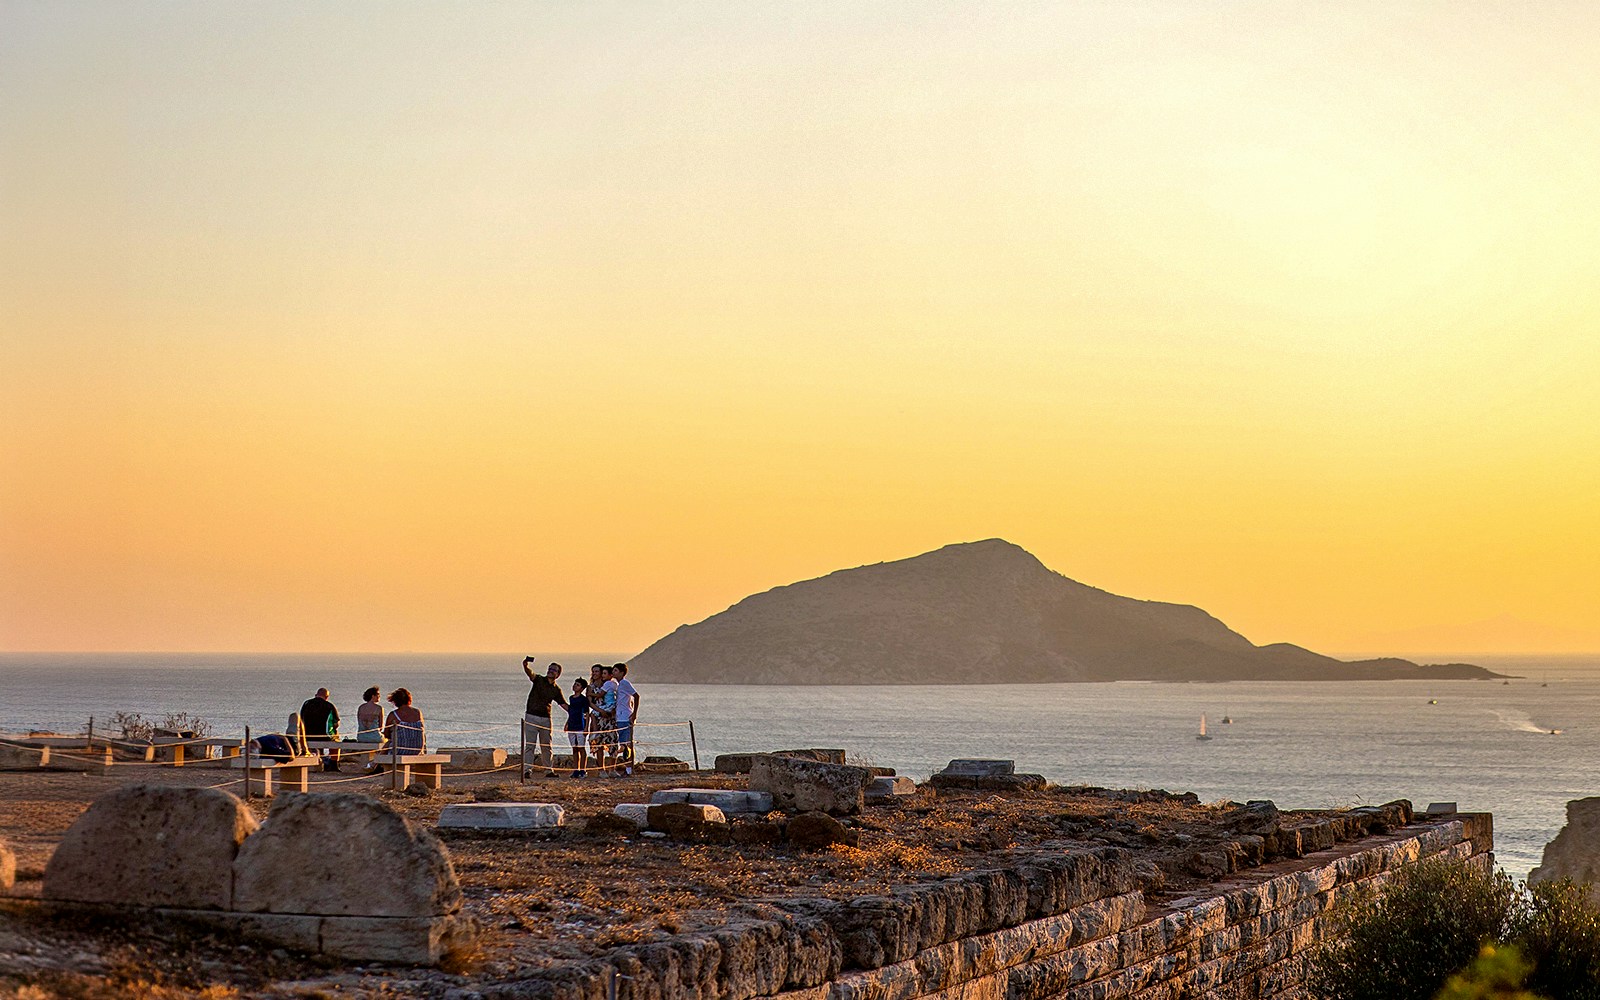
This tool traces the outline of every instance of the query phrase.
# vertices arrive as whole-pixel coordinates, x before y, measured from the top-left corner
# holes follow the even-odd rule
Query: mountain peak
[[[1418,676],[1415,665],[1387,668],[1342,662],[1294,646],[1257,647],[1200,608],[1118,596],[1057,574],[1021,546],[998,537],[951,544],[913,557],[842,570],[752,595],[700,623],[681,627],[633,658],[641,676],[672,683],[957,683],[1114,680],[1335,679],[1349,677]],[[1468,666],[1462,676],[1488,676],[1487,672]]]

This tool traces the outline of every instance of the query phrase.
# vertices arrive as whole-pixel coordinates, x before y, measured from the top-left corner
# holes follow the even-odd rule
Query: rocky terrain
[[[1286,643],[1258,646],[1198,607],[1121,597],[1054,573],[1021,547],[999,539],[952,545],[908,559],[850,569],[756,594],[699,623],[682,626],[635,657],[633,665],[655,682],[802,684],[993,683],[1135,680],[1184,681],[1273,680],[1482,679],[1500,676],[1469,664],[1419,665],[1399,658],[1346,662]]]
[[[749,815],[715,830],[693,828],[649,838],[609,813],[617,802],[646,800],[659,787],[686,783],[709,788],[742,788],[756,778],[715,772],[596,781],[552,780],[517,786],[500,775],[450,779],[442,791],[416,796],[373,787],[367,793],[445,839],[459,881],[464,913],[482,933],[435,969],[309,955],[207,927],[123,912],[102,917],[41,911],[36,902],[52,854],[89,803],[122,786],[114,777],[0,772],[0,837],[17,848],[15,897],[0,901],[0,997],[39,1000],[61,997],[465,997],[491,993],[501,983],[511,996],[551,969],[769,918],[775,913],[822,913],[864,899],[886,901],[910,892],[964,892],[1001,870],[1039,870],[1042,879],[1087,877],[1074,864],[1110,865],[1154,907],[1218,878],[1398,826],[1411,817],[1404,803],[1339,813],[1281,813],[1269,803],[1200,803],[1193,795],[1048,786],[1035,776],[933,782],[893,801],[841,813],[845,840],[823,848],[802,846],[795,825],[820,813]],[[568,809],[568,826],[534,835],[500,835],[436,830],[440,810],[452,803],[513,798],[555,801]],[[866,969],[882,959],[872,948],[911,944],[852,936],[833,963]],[[162,783],[199,788],[215,780],[215,771],[157,771]],[[265,804],[256,799],[245,807],[270,826]],[[313,788],[348,789],[349,785],[313,778]],[[357,883],[372,873],[351,871]]]

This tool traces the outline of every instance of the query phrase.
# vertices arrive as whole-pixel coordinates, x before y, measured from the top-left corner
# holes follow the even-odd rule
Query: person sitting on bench
[[[383,738],[384,714],[379,702],[380,690],[377,686],[371,686],[363,694],[363,702],[357,709],[358,732],[355,738],[358,742],[380,743]]]
[[[425,752],[425,737],[424,720],[421,712],[412,706],[412,695],[406,688],[402,687],[394,690],[388,698],[395,706],[386,719],[385,735],[390,752],[399,755],[415,755]]]

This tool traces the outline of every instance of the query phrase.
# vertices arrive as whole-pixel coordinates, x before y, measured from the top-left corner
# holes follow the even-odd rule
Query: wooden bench
[[[274,793],[274,775],[278,776],[280,784],[287,789],[305,792],[309,790],[309,773],[312,768],[320,766],[320,759],[315,756],[297,756],[285,762],[279,762],[252,752],[249,758],[246,779],[247,794],[259,794],[263,797],[272,797]],[[242,756],[232,758],[232,767],[246,769],[246,759]]]
[[[152,741],[156,752],[156,759],[171,762],[174,767],[182,767],[188,759],[205,760],[213,759],[208,751],[213,747],[220,748],[219,758],[226,760],[240,755],[243,741],[237,738],[190,738],[155,736]],[[197,755],[194,748],[200,749]]]
[[[372,763],[379,769],[387,768],[398,771],[398,781],[401,788],[410,785],[413,770],[417,781],[426,787],[437,789],[442,787],[442,767],[452,761],[450,755],[441,753],[405,754],[382,753],[373,756]]]

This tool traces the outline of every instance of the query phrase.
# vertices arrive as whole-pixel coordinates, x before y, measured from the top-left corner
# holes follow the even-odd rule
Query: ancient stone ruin
[[[43,898],[55,907],[147,910],[220,925],[301,951],[355,959],[432,964],[471,930],[460,916],[461,892],[447,853],[434,836],[375,799],[360,794],[314,793],[279,796],[264,824],[258,824],[237,796],[215,789],[136,785],[117,789],[97,799],[68,830],[44,872]]]

